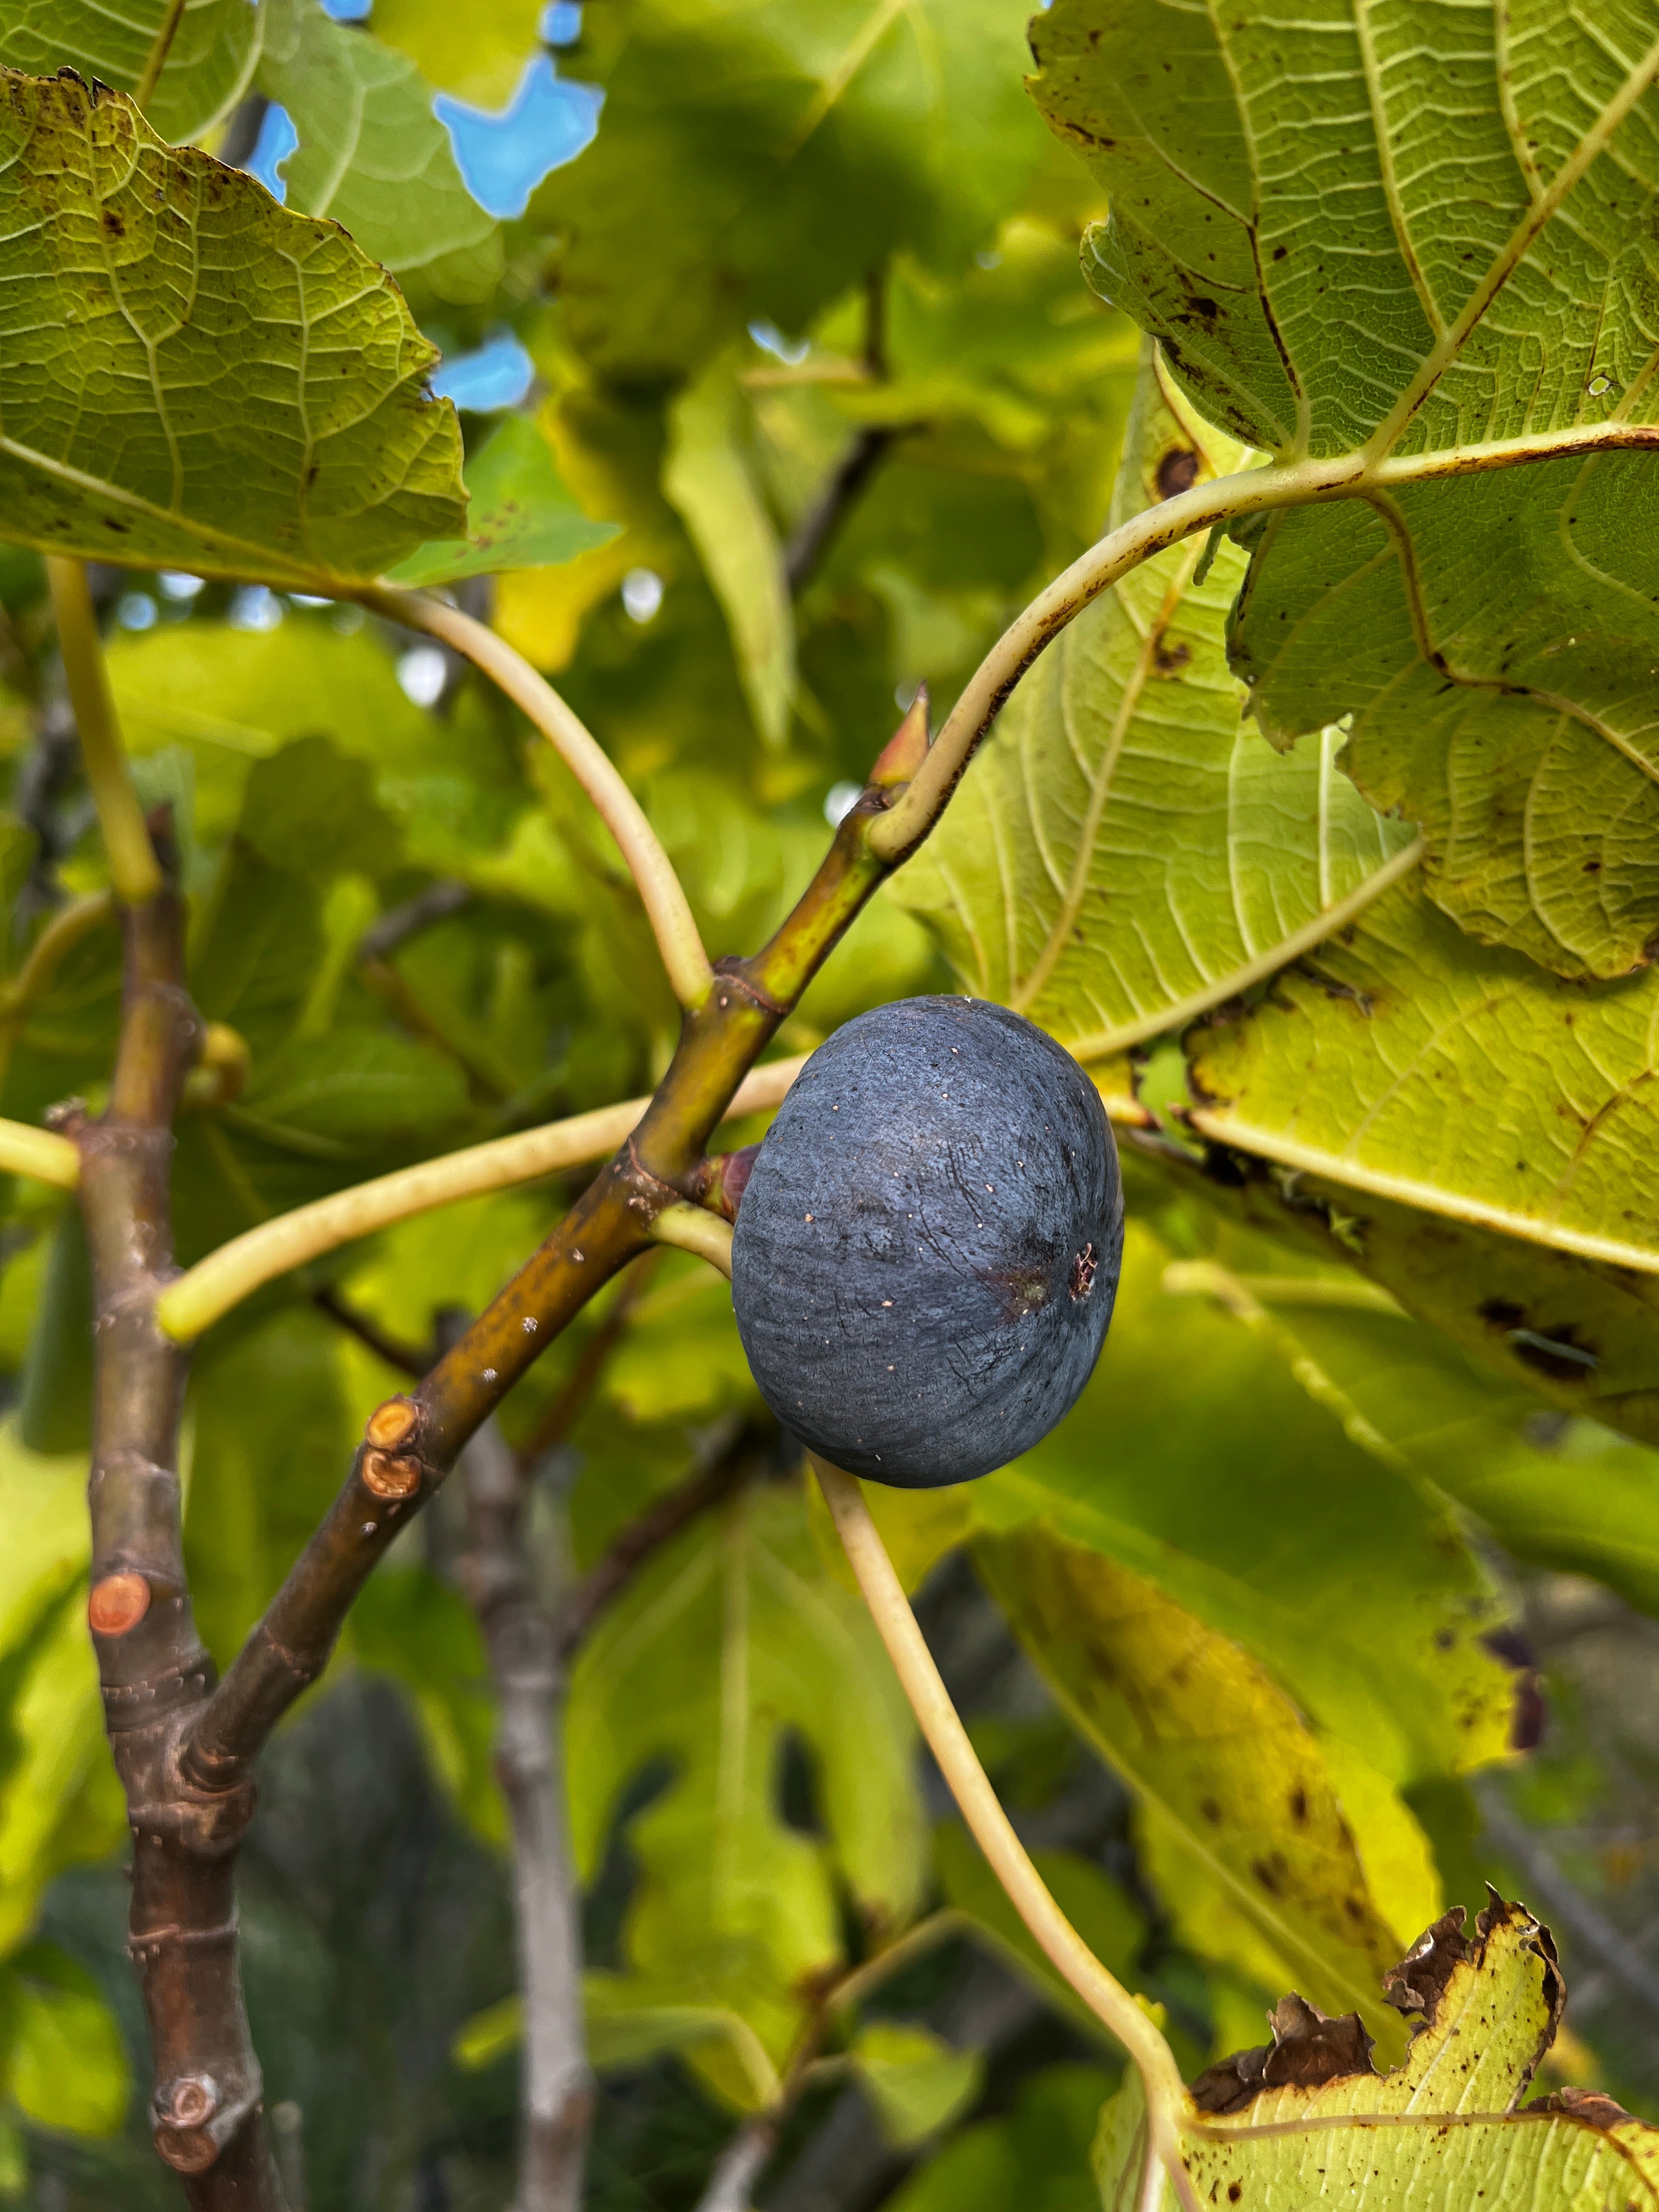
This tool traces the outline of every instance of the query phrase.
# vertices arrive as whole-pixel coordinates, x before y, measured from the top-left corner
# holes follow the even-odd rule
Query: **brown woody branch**
[[[132,1930],[155,2053],[155,2140],[199,2212],[282,2212],[282,2189],[261,2127],[261,2081],[243,2010],[236,1953],[232,1868],[252,1813],[253,1765],[276,1722],[325,1665],[350,1601],[410,1515],[419,1510],[541,1350],[618,1269],[647,1249],[654,1216],[694,1194],[708,1139],[748,1070],[884,872],[868,832],[925,756],[925,708],[907,718],[801,901],[769,945],[750,958],[721,963],[707,998],[687,1012],[675,1060],[630,1137],[510,1285],[407,1394],[391,1398],[371,1416],[343,1491],[221,1683],[193,1628],[183,1564],[176,1458],[186,1354],[155,1326],[155,1298],[173,1271],[168,1194],[171,1123],[202,1030],[183,988],[181,907],[171,887],[126,913],[127,971],[121,1042],[109,1109],[99,1121],[74,1123],[98,1301],[99,1373],[92,1496],[94,1566],[89,1612],[102,1673],[108,1724],[136,1836]],[[539,1625],[514,1561],[520,1498],[494,1465],[483,1482],[473,1526],[478,1596],[515,1726],[502,1751],[519,1796],[532,1889],[520,1901],[539,1956],[560,1956],[550,1933],[569,1885],[546,1880],[563,1814],[528,1736],[532,1705],[544,1717],[573,1629]],[[531,2119],[556,2204],[566,2202],[579,2160],[581,2089],[574,2070],[555,2064],[532,2090]],[[713,1480],[645,1517],[580,1598],[584,1623],[647,1553],[710,1499]],[[575,1972],[574,1943],[559,1972]]]
[[[371,1416],[345,1487],[188,1735],[180,1755],[191,1786],[220,1791],[240,1785],[281,1716],[324,1668],[351,1601],[404,1523],[441,1486],[465,1444],[554,1337],[620,1267],[647,1248],[654,1215],[691,1194],[709,1138],[744,1076],[886,871],[868,848],[867,832],[926,751],[925,708],[907,717],[802,898],[766,947],[751,957],[720,962],[708,999],[685,1012],[676,1056],[632,1135],[517,1276],[410,1393],[389,1400]]]
[[[173,1269],[169,1199],[171,1124],[203,1030],[183,986],[183,910],[170,885],[140,907],[122,910],[125,960],[120,1041],[108,1109],[97,1121],[64,1117],[82,1155],[81,1194],[94,1270],[97,1369],[94,1449],[89,1487],[94,1549],[88,1616],[100,1668],[107,1732],[125,1796],[134,1844],[129,1942],[143,1987],[154,2053],[153,2136],[161,2156],[181,2176],[189,2203],[207,2212],[281,2212],[282,2193],[261,2125],[261,2077],[248,2032],[239,1977],[233,1883],[234,1859],[253,1810],[251,1787],[203,1788],[184,1776],[179,1750],[211,1692],[215,1670],[194,1627],[183,1560],[176,1449],[188,1356],[155,1327],[154,1299]]]

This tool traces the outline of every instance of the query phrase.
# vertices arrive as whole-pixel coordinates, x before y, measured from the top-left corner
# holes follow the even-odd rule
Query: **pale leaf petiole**
[[[727,1279],[731,1279],[732,1225],[723,1218],[690,1202],[678,1202],[665,1207],[652,1221],[649,1232],[656,1242],[695,1254],[707,1261]]]
[[[0,1121],[0,1171],[27,1176],[70,1191],[76,1188],[80,1178],[80,1152],[71,1140],[47,1130],[7,1120]]]
[[[380,586],[356,593],[362,604],[394,622],[425,632],[452,647],[491,678],[551,743],[604,819],[630,872],[658,944],[671,987],[682,1006],[693,1010],[708,1000],[714,975],[683,886],[636,798],[592,733],[545,679],[493,629],[433,595]]]
[[[262,1285],[342,1245],[436,1207],[607,1158],[628,1138],[651,1102],[636,1098],[422,1162],[291,1211],[228,1241],[177,1278],[158,1297],[155,1317],[163,1332],[178,1342],[191,1342]],[[746,1077],[730,1102],[726,1119],[777,1106],[805,1061],[798,1057],[766,1064]]]
[[[1097,1959],[1060,1910],[1010,1823],[982,1768],[928,1650],[857,1480],[816,1455],[809,1455],[856,1579],[923,1734],[966,1822],[1004,1890],[1045,1954],[1125,2050],[1139,2072],[1146,2099],[1149,2134],[1146,2177],[1140,2200],[1143,2212],[1157,2207],[1166,2173],[1187,2212],[1199,2211],[1180,2148],[1181,2126],[1192,2110],[1174,2055],[1151,2016]]]

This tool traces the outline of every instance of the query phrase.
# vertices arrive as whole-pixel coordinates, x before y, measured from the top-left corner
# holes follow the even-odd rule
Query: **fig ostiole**
[[[969,1480],[1004,1465],[1043,1437],[1074,1404],[1096,1365],[1109,1326],[1121,1263],[1123,1201],[1115,1141],[1097,1090],[1066,1051],[1024,1018],[992,1002],[936,995],[892,1002],[839,1029],[807,1061],[757,1153],[737,1216],[732,1250],[733,1307],[752,1374],[772,1413],[803,1443],[848,1472],[901,1487],[927,1487]]]

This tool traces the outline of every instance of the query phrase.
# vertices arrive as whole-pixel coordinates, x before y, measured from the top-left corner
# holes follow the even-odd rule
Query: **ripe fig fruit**
[[[732,1245],[732,1302],[750,1366],[766,1402],[789,1431],[841,1468],[897,1486],[923,1487],[967,1480],[1004,1465],[1042,1437],[1073,1406],[1095,1366],[1109,1321],[1121,1264],[1123,1205],[1115,1141],[1097,1092],[1073,1059],[1039,1028],[998,1004],[933,995],[885,1004],[840,1028],[808,1060],[759,1149],[738,1214]]]

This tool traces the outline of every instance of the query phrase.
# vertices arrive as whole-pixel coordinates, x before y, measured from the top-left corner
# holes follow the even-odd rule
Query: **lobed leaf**
[[[459,434],[453,410],[423,389],[434,353],[416,331],[395,284],[337,227],[281,209],[254,180],[191,149],[169,149],[125,96],[66,77],[40,81],[3,71],[0,94],[0,529],[18,543],[99,559],[240,575],[324,590],[373,577],[422,540],[460,533]]]
[[[1224,618],[1245,571],[1243,556],[1222,544],[1204,582],[1196,580],[1203,545],[1193,541],[1158,555],[1079,615],[1022,683],[930,840],[896,879],[896,895],[933,928],[965,984],[1024,1012],[1088,1060],[1174,1029],[1267,975],[1340,927],[1416,861],[1410,830],[1375,816],[1335,769],[1342,739],[1334,731],[1282,761],[1240,726],[1243,689],[1224,665]],[[1197,419],[1147,352],[1114,503],[1115,525],[1194,482],[1226,474],[1240,464],[1241,448]]]
[[[581,1869],[593,1867],[623,1785],[650,1762],[668,1759],[677,1770],[672,1786],[630,1823],[629,1839],[642,1871],[624,1936],[630,1986],[641,2002],[739,2014],[774,2066],[782,2068],[801,2026],[803,1994],[841,1958],[842,1942],[830,1853],[862,1913],[887,1926],[902,1925],[919,1901],[925,1840],[910,1766],[914,1725],[866,1614],[817,1565],[795,1495],[745,1492],[655,1558],[601,1622],[573,1673],[568,1741],[574,1849]],[[785,1731],[799,1735],[813,1753],[829,1852],[782,1820],[777,1808],[778,1767]],[[710,2045],[697,2062],[718,2093],[741,2106],[767,2101],[752,2073]]]
[[[1252,552],[1231,641],[1262,726],[1281,743],[1352,714],[1352,770],[1367,795],[1424,825],[1434,894],[1468,931],[1570,974],[1620,975],[1641,962],[1659,924],[1659,884],[1645,855],[1659,818],[1659,751],[1648,703],[1659,645],[1650,526],[1656,482],[1644,449],[1659,410],[1659,311],[1648,237],[1659,186],[1659,45],[1645,12],[1538,0],[1518,13],[1486,1],[1425,25],[1409,6],[1286,19],[1259,5],[1199,15],[1158,0],[1106,11],[1097,0],[1060,0],[1034,27],[1038,101],[1113,193],[1113,214],[1085,247],[1090,281],[1157,337],[1172,372],[1212,420],[1285,461],[1444,455],[1453,471],[1516,461],[1479,481],[1357,482],[1359,496],[1286,511],[1240,532]]]

